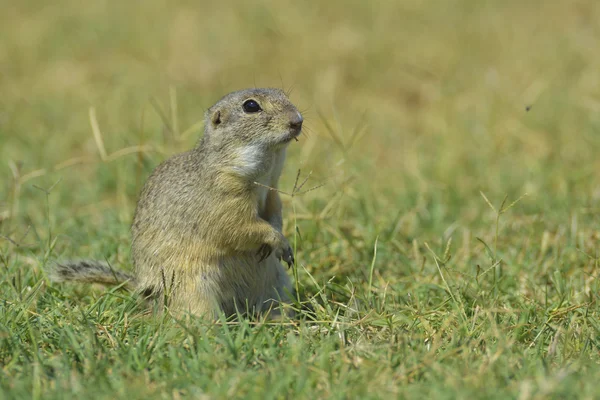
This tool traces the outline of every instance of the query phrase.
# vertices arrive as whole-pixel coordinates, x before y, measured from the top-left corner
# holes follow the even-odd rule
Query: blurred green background
[[[550,394],[544,388],[573,357],[598,363],[597,291],[600,190],[600,2],[589,0],[328,1],[92,1],[61,0],[56,2],[3,0],[0,4],[0,229],[5,278],[0,294],[14,305],[23,300],[15,283],[21,279],[33,288],[43,280],[42,267],[48,260],[84,257],[104,259],[129,269],[129,227],[139,190],[150,171],[169,155],[191,148],[201,136],[203,112],[226,93],[243,88],[269,86],[291,90],[291,100],[304,112],[306,124],[300,142],[291,144],[280,188],[291,193],[298,169],[309,179],[304,188],[325,185],[296,197],[284,196],[286,233],[298,240],[299,279],[305,297],[325,292],[323,314],[334,319],[338,311],[357,324],[356,336],[389,319],[391,332],[423,340],[437,335],[460,350],[466,328],[482,324],[476,336],[495,343],[509,337],[502,371],[485,369],[486,361],[433,366],[435,379],[421,372],[403,381],[421,395],[435,389],[434,381],[455,389],[454,396],[480,393],[514,396],[526,389],[529,397]],[[420,353],[412,346],[397,365],[374,350],[370,357],[388,368],[380,378],[391,383],[408,370],[430,366],[428,349]],[[85,304],[90,295],[85,289],[58,287],[73,304]],[[56,300],[36,300],[27,311],[59,313]],[[93,108],[108,158],[103,161],[89,120]],[[588,383],[569,393],[593,395],[597,373],[590,372]],[[382,303],[358,302],[353,314],[338,306],[362,296]],[[366,375],[384,393],[412,393],[410,387],[393,389]],[[384,334],[370,340],[380,350],[394,341]],[[473,392],[461,392],[461,378],[476,375],[470,386]],[[531,371],[513,372],[521,359],[531,360]],[[501,203],[506,206],[526,195],[497,219]],[[333,394],[317,386],[312,387],[318,397]],[[7,313],[5,318],[20,327],[20,317]],[[5,376],[26,378],[7,368]],[[373,312],[383,319],[369,326]],[[511,370],[519,384],[509,384]]]
[[[311,236],[303,249],[322,246],[333,239],[318,223],[327,223],[337,232],[340,224],[359,229],[369,245],[383,231],[396,241],[435,241],[450,227],[484,236],[495,217],[479,194],[482,190],[497,206],[507,194],[511,200],[528,193],[518,212],[536,220],[520,228],[554,232],[579,220],[578,229],[593,229],[600,193],[599,125],[600,87],[598,48],[600,9],[596,2],[449,1],[434,5],[418,1],[344,2],[138,2],[7,2],[2,8],[0,60],[0,128],[3,190],[1,214],[6,219],[15,210],[11,229],[25,229],[24,217],[36,225],[44,222],[44,194],[32,186],[48,187],[60,179],[50,198],[54,230],[81,246],[118,232],[127,244],[127,229],[141,185],[152,168],[172,153],[190,148],[200,137],[204,110],[227,92],[250,86],[272,86],[292,90],[291,98],[306,115],[304,139],[291,147],[281,189],[291,191],[298,168],[304,175],[313,172],[307,185],[326,185],[298,199],[301,229]],[[93,106],[107,153],[143,145],[144,154],[131,153],[102,164],[88,115]],[[338,217],[315,221],[333,195]],[[65,255],[100,256],[93,251],[75,248]],[[15,175],[26,176],[15,198]],[[62,252],[66,243],[61,239],[57,248]]]

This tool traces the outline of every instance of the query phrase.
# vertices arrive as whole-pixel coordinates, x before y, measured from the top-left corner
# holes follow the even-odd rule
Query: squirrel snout
[[[297,111],[290,113],[290,120],[289,124],[290,128],[291,128],[298,131],[301,129],[303,122],[303,118],[301,114]]]

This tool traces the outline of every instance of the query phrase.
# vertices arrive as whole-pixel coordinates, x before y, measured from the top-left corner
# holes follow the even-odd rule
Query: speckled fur
[[[142,190],[132,225],[132,255],[135,276],[130,277],[136,290],[161,302],[166,297],[171,311],[214,316],[219,309],[229,315],[248,310],[253,313],[279,312],[271,309],[280,302],[287,303],[293,290],[288,275],[279,260],[292,261],[293,257],[289,243],[282,233],[282,210],[279,194],[255,183],[277,188],[288,143],[300,134],[302,116],[283,92],[277,89],[247,89],[226,95],[205,113],[205,134],[196,148],[170,158],[156,168]],[[106,278],[106,268],[90,273],[81,268],[81,279],[77,275],[77,264],[62,264],[62,270],[69,272],[61,280],[90,280],[83,277],[105,276],[103,283],[116,283],[114,276]],[[241,105],[248,99],[255,99],[263,110],[257,113],[245,113]],[[266,246],[272,252],[261,262],[260,250]]]

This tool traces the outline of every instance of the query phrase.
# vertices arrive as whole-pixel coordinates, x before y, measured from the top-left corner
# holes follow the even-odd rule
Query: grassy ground
[[[252,2],[78,1],[3,1],[0,31],[0,398],[230,398],[599,398],[600,311],[598,306],[600,219],[600,3],[594,0],[518,1],[457,0],[444,2],[336,0],[325,2],[257,0]],[[315,307],[316,317],[277,325],[232,324],[140,318],[134,300],[123,291],[49,283],[43,271],[51,260],[81,257],[103,259],[129,270],[129,227],[138,191],[152,168],[169,155],[191,147],[199,139],[203,111],[226,92],[254,85],[293,88],[292,99],[305,113],[308,129],[300,142],[291,145],[281,188],[290,192],[299,169],[307,187],[326,185],[302,195],[285,197],[286,234],[297,243],[297,276],[301,294]]]

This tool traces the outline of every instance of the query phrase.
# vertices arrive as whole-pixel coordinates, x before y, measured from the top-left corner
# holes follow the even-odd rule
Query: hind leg
[[[295,311],[290,304],[294,298],[295,292],[287,272],[281,263],[274,257],[270,257],[268,261],[269,265],[269,278],[265,287],[265,292],[260,300],[261,304],[257,304],[257,307],[260,311],[260,315],[269,320],[280,320],[288,318],[293,318],[295,315]]]
[[[197,269],[193,271],[187,271],[184,273],[168,275],[161,271],[160,277],[156,277],[152,283],[147,275],[143,285],[138,289],[141,295],[152,305],[155,312],[159,315],[167,309],[170,313],[178,317],[182,317],[188,314],[213,319],[217,317],[220,306],[220,302],[216,295],[219,291],[214,276],[201,269]]]

